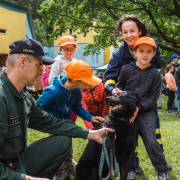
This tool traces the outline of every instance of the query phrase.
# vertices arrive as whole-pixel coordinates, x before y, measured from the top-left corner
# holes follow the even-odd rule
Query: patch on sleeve
[[[20,116],[15,116],[17,117],[9,118],[8,122],[8,126],[13,126],[20,123]]]

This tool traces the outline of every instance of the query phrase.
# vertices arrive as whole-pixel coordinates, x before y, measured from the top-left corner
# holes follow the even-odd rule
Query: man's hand
[[[131,118],[129,122],[132,123],[133,123],[139,111],[139,109],[140,108],[136,107],[136,111],[134,112],[134,116]]]
[[[106,132],[115,132],[115,130],[108,128],[101,128],[103,129],[95,130],[89,130],[89,133],[87,139],[91,140],[95,140],[97,142],[101,144],[103,143],[103,140],[106,134]]]
[[[92,118],[92,122],[94,122],[100,124],[104,123],[104,118],[103,118],[99,116],[95,116]]]
[[[127,91],[123,91],[117,88],[116,88],[111,91],[112,95],[116,94],[120,92],[125,92]]]
[[[26,175],[26,180],[51,180],[47,178],[39,178],[33,177]]]

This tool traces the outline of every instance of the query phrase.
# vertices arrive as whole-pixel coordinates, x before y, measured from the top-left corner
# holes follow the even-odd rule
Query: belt
[[[12,157],[14,158],[0,159],[0,162],[5,166],[11,168],[9,169],[14,169],[17,165],[19,161],[18,157]]]

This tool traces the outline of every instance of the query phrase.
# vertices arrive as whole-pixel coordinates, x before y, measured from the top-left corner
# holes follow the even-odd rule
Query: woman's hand
[[[134,112],[134,116],[131,118],[129,122],[132,123],[133,123],[139,111],[139,109],[140,108],[136,107],[136,111]]]

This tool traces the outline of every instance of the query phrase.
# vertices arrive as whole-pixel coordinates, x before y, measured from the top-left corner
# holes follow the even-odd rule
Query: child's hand
[[[92,120],[92,122],[94,122],[100,124],[104,123],[104,118],[103,118],[99,116],[94,116]]]
[[[139,109],[140,108],[136,107],[136,111],[134,112],[134,116],[131,118],[129,122],[132,123],[133,123],[139,111]]]

